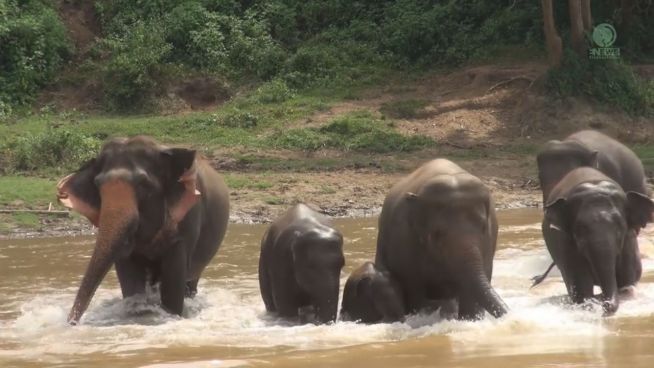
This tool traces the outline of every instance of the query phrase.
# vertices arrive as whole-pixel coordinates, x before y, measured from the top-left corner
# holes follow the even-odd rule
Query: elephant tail
[[[548,268],[542,275],[538,275],[531,278],[533,282],[531,286],[530,285],[530,289],[533,288],[543,282],[548,275],[549,273],[555,265],[553,261]]]

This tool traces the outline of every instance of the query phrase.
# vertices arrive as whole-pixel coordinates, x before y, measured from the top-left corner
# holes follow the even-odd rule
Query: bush
[[[561,66],[550,70],[547,76],[546,85],[550,92],[560,97],[564,97],[576,95],[584,95],[594,98],[598,101],[619,108],[632,115],[640,115],[649,114],[654,111],[654,85],[641,80],[633,73],[630,67],[619,61],[607,60],[590,60],[578,57],[572,50],[566,50]]]
[[[103,45],[111,55],[104,69],[104,86],[105,94],[108,99],[109,107],[116,110],[143,110],[150,103],[150,99],[159,89],[164,59],[171,50],[171,45],[166,42],[164,38],[162,25],[155,21],[147,23],[139,21],[122,36],[114,36],[105,40]]]
[[[63,62],[70,55],[71,47],[66,35],[66,31],[51,2],[43,0],[28,0],[24,1],[10,0],[0,0],[0,115],[10,113],[12,105],[21,105],[31,102],[34,96],[41,87],[52,79]]]
[[[239,128],[246,129],[253,128],[257,126],[259,121],[260,120],[258,116],[252,113],[244,111],[238,109],[234,109],[226,113],[220,120],[221,124],[228,127],[235,128]]]
[[[29,134],[18,139],[11,148],[12,155],[9,161],[9,168],[16,171],[33,171],[47,169],[55,169],[59,171],[75,170],[85,161],[95,156],[101,148],[102,141],[96,138],[82,134],[71,129],[50,129],[46,132],[36,135]]]
[[[294,97],[294,93],[292,89],[289,88],[285,81],[278,79],[276,79],[264,84],[257,89],[255,93],[255,98],[258,102],[266,104],[271,103],[281,103],[286,101]]]
[[[294,129],[287,131],[278,131],[270,137],[271,144],[281,148],[306,150],[311,151],[323,148],[332,148],[365,152],[383,153],[392,152],[408,152],[422,149],[434,144],[432,139],[422,136],[406,136],[395,131],[390,123],[376,119],[366,112],[359,112],[335,120],[323,127],[317,128]]]

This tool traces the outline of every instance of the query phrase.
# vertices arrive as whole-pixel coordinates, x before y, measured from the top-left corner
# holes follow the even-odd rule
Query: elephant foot
[[[618,294],[621,300],[627,300],[635,298],[636,294],[636,287],[633,285],[628,285],[630,286],[625,286],[619,289]]]
[[[298,317],[299,323],[304,324],[311,323],[315,323],[317,319],[316,314],[316,310],[314,306],[313,305],[309,305],[307,306],[299,307],[298,310]]]
[[[197,288],[198,280],[192,280],[194,281],[190,281],[186,282],[185,293],[185,297],[188,298],[194,298],[197,294]]]

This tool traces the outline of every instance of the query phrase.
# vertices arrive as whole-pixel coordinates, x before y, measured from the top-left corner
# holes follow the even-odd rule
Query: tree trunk
[[[582,0],[568,0],[569,9],[569,13],[571,26],[571,39],[572,47],[575,52],[581,56],[585,53],[586,48],[584,38],[584,23],[582,15]]]
[[[560,65],[562,57],[562,42],[555,25],[552,0],[542,0],[543,15],[544,23],[544,30],[549,62],[551,66],[556,66]]]
[[[621,26],[625,29],[629,28],[633,20],[633,11],[636,5],[636,0],[621,0],[621,11],[620,9],[621,16]]]
[[[582,0],[582,12],[583,28],[585,32],[591,32],[592,25],[591,4],[591,0]]]

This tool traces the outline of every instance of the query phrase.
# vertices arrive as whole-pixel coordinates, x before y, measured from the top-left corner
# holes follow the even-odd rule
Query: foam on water
[[[511,309],[502,319],[489,318],[476,322],[442,320],[438,313],[411,316],[403,323],[367,325],[345,322],[321,326],[292,324],[267,315],[260,297],[256,274],[240,274],[227,280],[206,280],[200,283],[200,294],[194,299],[186,299],[185,318],[168,315],[159,306],[156,294],[122,300],[118,289],[100,288],[80,325],[74,328],[67,325],[66,317],[76,291],[75,287],[62,290],[47,289],[34,292],[32,296],[18,302],[20,313],[16,319],[0,321],[0,341],[11,343],[10,348],[0,351],[0,357],[39,357],[43,362],[60,356],[100,353],[127,354],[149,348],[180,346],[223,346],[249,348],[279,348],[289,350],[310,350],[411,339],[434,335],[446,335],[452,341],[452,350],[470,353],[478,350],[488,354],[512,354],[533,352],[589,350],[601,344],[602,337],[614,333],[606,324],[612,319],[651,315],[654,310],[654,284],[648,283],[639,284],[635,297],[622,303],[617,315],[608,319],[602,318],[600,309],[595,305],[572,306],[563,302],[566,288],[554,272],[540,287],[529,290],[530,276],[543,272],[551,260],[542,246],[527,250],[521,245],[504,244],[496,257],[493,283]],[[650,258],[643,261],[644,273],[654,271],[654,261]],[[229,366],[230,362],[206,362],[206,366]],[[524,342],[532,339],[549,343],[530,346]],[[575,344],[569,344],[567,337],[574,337]],[[649,239],[644,249],[652,250]]]

